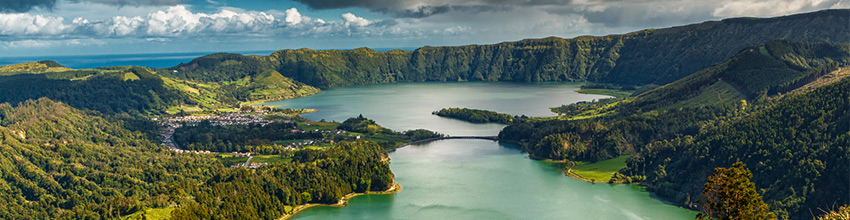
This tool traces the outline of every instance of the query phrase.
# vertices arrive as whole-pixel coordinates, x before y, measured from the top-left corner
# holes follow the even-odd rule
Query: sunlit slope
[[[70,68],[67,68],[53,61],[37,61],[39,62],[34,62],[18,64],[4,66],[0,66],[0,76],[8,75],[23,74],[36,74],[50,72],[57,72],[70,70]]]

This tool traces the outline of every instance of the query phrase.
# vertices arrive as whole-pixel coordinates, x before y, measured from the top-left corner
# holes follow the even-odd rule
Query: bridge
[[[498,141],[498,136],[446,136],[442,137],[432,138],[410,142],[403,146],[420,144],[438,140],[453,139],[482,139],[487,140]]]

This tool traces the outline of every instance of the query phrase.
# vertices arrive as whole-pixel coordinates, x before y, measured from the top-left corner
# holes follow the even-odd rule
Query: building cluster
[[[171,150],[176,152],[179,153],[187,153],[204,154],[210,154],[214,152],[212,152],[207,150],[203,151],[199,150],[184,150],[176,148],[171,148]]]
[[[246,165],[245,163],[240,163],[229,166],[232,168],[241,168],[256,169],[262,166],[267,165],[269,164],[265,162],[261,163],[256,162],[252,162],[252,163]]]
[[[174,134],[177,128],[184,126],[194,126],[203,121],[207,121],[214,126],[251,125],[257,124],[264,126],[273,122],[272,120],[268,120],[262,117],[270,113],[266,110],[256,110],[252,112],[246,111],[216,115],[196,116],[167,117],[165,118],[151,118],[164,128],[161,133],[161,145],[168,147],[172,150],[179,153],[211,154],[216,152],[193,150],[183,150],[174,140]],[[249,157],[249,160],[244,163],[240,163],[230,166],[233,168],[246,168],[253,169],[269,164],[267,163],[250,162],[253,157],[250,152],[243,153],[233,152],[229,154],[235,157]],[[293,150],[317,144],[323,142],[334,144],[333,140],[327,140],[323,138],[318,140],[301,140],[297,142],[290,143],[283,147],[286,149]],[[289,132],[296,133],[317,133],[337,135],[343,135],[345,130],[321,130],[317,129],[311,130],[293,129]],[[349,137],[360,139],[359,135]]]
[[[273,122],[262,117],[268,114],[268,110],[256,110],[252,112],[248,111],[242,111],[217,115],[191,116],[161,118],[152,118],[152,120],[160,122],[158,123],[165,128],[161,131],[161,145],[166,146],[173,150],[180,150],[180,148],[174,140],[173,136],[176,129],[182,127],[184,124],[192,126],[203,121],[209,121],[212,125],[217,126],[244,125],[260,124],[262,127]],[[191,152],[189,151],[182,150],[178,152]]]

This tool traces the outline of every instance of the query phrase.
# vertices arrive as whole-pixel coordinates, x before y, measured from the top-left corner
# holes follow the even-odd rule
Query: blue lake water
[[[566,177],[561,164],[531,160],[518,147],[487,140],[455,140],[438,141],[401,148],[390,153],[390,165],[397,182],[404,187],[399,193],[390,195],[370,195],[357,197],[351,200],[349,206],[340,208],[326,207],[311,208],[295,215],[293,219],[565,219],[625,219],[629,220],[668,219],[694,219],[695,213],[657,200],[640,187],[632,185],[593,184]],[[505,125],[497,124],[475,124],[435,116],[430,112],[449,107],[462,107],[492,110],[516,115],[541,116],[555,116],[548,108],[565,104],[603,98],[607,96],[576,93],[579,83],[528,83],[428,82],[353,86],[327,89],[321,94],[301,98],[265,103],[290,108],[313,108],[319,111],[302,115],[308,119],[341,121],[360,114],[394,130],[424,128],[451,135],[496,135]]]

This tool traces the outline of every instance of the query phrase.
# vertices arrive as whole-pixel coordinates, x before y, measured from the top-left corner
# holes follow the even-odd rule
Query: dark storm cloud
[[[53,8],[55,5],[57,0],[0,0],[0,12],[26,12],[35,8]]]
[[[51,9],[55,8],[59,0],[0,0],[0,12],[27,12],[33,9],[38,8]],[[177,4],[186,2],[189,0],[71,0],[74,2],[88,2],[122,6],[129,5],[177,5]]]

